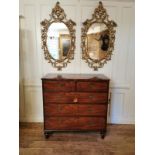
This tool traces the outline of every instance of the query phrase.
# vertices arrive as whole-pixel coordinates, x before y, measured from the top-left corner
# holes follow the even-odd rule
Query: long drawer
[[[85,105],[79,104],[46,104],[44,107],[44,113],[45,117],[60,116],[106,116],[107,112],[107,107],[106,103],[104,106],[104,104],[100,105],[89,105],[83,104]]]
[[[87,92],[79,93],[73,93],[57,92],[45,92],[43,93],[44,97],[44,101],[46,102],[55,103],[90,103],[88,104],[95,103],[106,103],[108,99],[108,94],[106,93],[85,93]]]
[[[106,127],[106,119],[103,117],[48,117],[50,118],[46,118],[45,122],[45,126],[46,130],[98,130],[102,129]]]

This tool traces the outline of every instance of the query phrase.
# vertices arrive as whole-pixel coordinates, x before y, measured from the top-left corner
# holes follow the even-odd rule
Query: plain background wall
[[[96,71],[88,67],[88,64],[84,62],[81,58],[81,32],[82,22],[86,20],[91,18],[95,8],[97,7],[99,1],[93,0],[60,0],[60,5],[64,10],[67,16],[67,19],[71,19],[76,22],[76,45],[75,54],[74,58],[68,66],[61,71],[58,71],[49,64],[44,58],[43,51],[41,48],[41,29],[40,22],[45,19],[49,19],[49,15],[51,12],[51,10],[55,5],[57,1],[51,0],[20,0],[20,121],[43,122],[43,109],[42,96],[41,77],[48,73],[74,73],[87,74],[85,73],[94,74],[103,74],[107,76],[111,79],[110,87],[110,91],[112,94],[112,98],[111,103],[109,107],[108,118],[108,123],[121,123],[123,124],[134,123],[134,109],[135,105],[134,98],[134,63],[135,65],[134,52],[134,2],[129,0],[119,1],[102,1],[104,6],[106,9],[110,19],[112,19],[119,25],[116,29],[116,34],[115,49],[112,56],[112,60],[107,62],[103,68]]]

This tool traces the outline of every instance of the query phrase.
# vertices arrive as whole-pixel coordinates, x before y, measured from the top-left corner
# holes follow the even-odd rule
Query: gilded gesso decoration
[[[113,20],[109,20],[108,17],[108,15],[105,8],[103,7],[102,2],[99,2],[99,6],[94,10],[94,14],[92,15],[92,19],[87,19],[83,24],[81,40],[82,42],[81,48],[82,46],[82,58],[88,63],[89,67],[93,68],[95,70],[99,70],[97,69],[103,67],[105,63],[107,63],[108,60],[111,60],[111,56],[114,49],[115,33],[115,28],[117,25]]]
[[[57,2],[50,15],[50,19],[48,20],[46,19],[41,22],[42,27],[41,31],[42,35],[41,34],[42,42],[42,48],[44,51],[44,55],[46,60],[59,70],[60,70],[64,67],[66,67],[69,62],[74,58],[75,42],[75,31],[74,27],[76,24],[71,19],[67,20],[66,17],[66,15],[63,9],[60,7],[59,2]]]

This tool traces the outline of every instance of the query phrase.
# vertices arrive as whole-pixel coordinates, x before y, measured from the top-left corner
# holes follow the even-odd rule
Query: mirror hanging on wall
[[[60,7],[59,2],[57,2],[55,8],[53,8],[51,14],[50,13],[50,18],[49,20],[45,19],[45,20],[41,22],[42,28],[41,33],[42,31],[42,48],[44,51],[45,59],[49,61],[48,62],[52,64],[52,66],[57,68],[59,70],[67,66],[68,63],[74,58],[75,42],[75,31],[74,27],[76,24],[71,19],[67,20],[66,17],[66,15],[63,9]]]
[[[108,17],[108,15],[105,8],[103,7],[102,2],[99,2],[99,6],[95,9],[91,19],[87,19],[83,24],[81,40],[82,44],[82,59],[83,59],[87,62],[89,67],[93,68],[95,70],[99,70],[97,69],[103,67],[105,63],[107,63],[108,60],[111,60],[111,56],[114,49],[115,33],[115,28],[117,25],[113,20],[109,20]]]

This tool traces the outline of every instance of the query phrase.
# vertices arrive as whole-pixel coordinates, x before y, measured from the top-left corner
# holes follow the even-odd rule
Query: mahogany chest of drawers
[[[107,121],[108,96],[109,86],[109,79],[102,75],[89,75],[67,74],[59,75],[49,74],[42,78],[43,103],[44,119],[44,133],[46,138],[55,131],[100,131],[103,139],[106,131]]]

